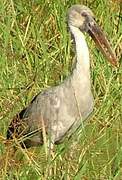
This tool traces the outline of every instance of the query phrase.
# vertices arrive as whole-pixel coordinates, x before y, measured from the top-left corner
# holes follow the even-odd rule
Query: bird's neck
[[[86,42],[85,37],[81,31],[77,28],[73,26],[70,26],[71,33],[73,34],[75,42],[76,48],[76,53],[77,57],[76,66],[74,70],[74,71],[79,73],[81,74],[79,75],[84,74],[89,77],[90,72],[89,67],[90,69],[89,54],[88,47]]]

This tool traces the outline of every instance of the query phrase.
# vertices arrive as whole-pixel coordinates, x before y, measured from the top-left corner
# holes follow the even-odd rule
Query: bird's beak
[[[89,34],[92,38],[103,54],[112,64],[116,66],[117,65],[117,61],[115,56],[110,46],[110,44],[107,39],[105,35],[102,31],[100,27],[98,26],[96,22],[92,23],[89,27],[88,34],[89,32]]]

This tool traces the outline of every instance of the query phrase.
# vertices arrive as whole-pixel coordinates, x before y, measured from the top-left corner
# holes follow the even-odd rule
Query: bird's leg
[[[55,158],[54,151],[54,142],[49,139],[48,140],[47,144],[48,150],[48,154],[49,158],[50,156],[54,159]]]

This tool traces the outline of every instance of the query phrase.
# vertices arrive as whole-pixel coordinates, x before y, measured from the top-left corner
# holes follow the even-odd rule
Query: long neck
[[[77,57],[76,61],[76,65],[75,70],[74,68],[75,73],[80,73],[81,77],[83,73],[84,74],[88,77],[90,77],[90,71],[89,67],[90,69],[89,54],[88,47],[84,36],[82,32],[77,28],[73,26],[70,26],[71,33],[73,34],[75,42],[76,48],[76,55],[77,55],[76,59]]]

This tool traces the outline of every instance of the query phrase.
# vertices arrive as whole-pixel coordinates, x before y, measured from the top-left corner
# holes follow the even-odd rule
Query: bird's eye
[[[82,12],[81,15],[85,17],[87,17],[88,16],[86,12]]]

